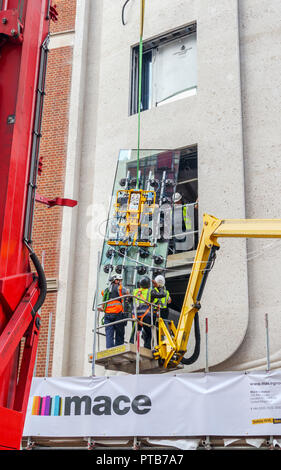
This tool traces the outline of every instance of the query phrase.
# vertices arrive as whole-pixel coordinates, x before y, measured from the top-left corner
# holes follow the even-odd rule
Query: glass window
[[[196,24],[182,29],[169,34],[147,42],[143,46],[142,80],[141,107],[142,111],[195,94],[197,87],[197,69]],[[131,107],[130,111],[132,115],[138,112],[138,105],[139,46],[133,47],[132,59]]]

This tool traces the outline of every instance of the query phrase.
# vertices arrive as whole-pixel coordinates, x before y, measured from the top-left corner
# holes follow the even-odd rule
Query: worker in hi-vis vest
[[[191,250],[194,248],[194,209],[193,205],[183,205],[182,195],[180,193],[176,192],[173,197],[174,206],[173,211],[173,237],[175,252],[179,252]]]
[[[151,311],[151,305],[146,303],[146,301],[151,303],[151,283],[149,277],[145,276],[140,281],[140,287],[133,291],[133,317],[138,319],[137,327],[137,331],[142,331],[142,337],[144,341],[144,348],[151,349],[152,328],[149,326],[152,322]],[[136,322],[134,322],[130,339],[130,343],[134,343],[135,339],[136,327],[135,329]]]
[[[104,316],[104,325],[110,325],[105,327],[106,339],[106,349],[124,344],[125,326],[125,322],[115,324],[113,323],[117,321],[123,319],[124,305],[124,299],[118,297],[124,296],[130,292],[122,286],[122,275],[113,275],[110,279],[110,286],[103,291],[102,290],[103,302],[107,302],[103,304]]]
[[[169,310],[168,305],[172,302],[169,291],[165,288],[165,279],[163,275],[159,275],[152,281],[154,287],[151,292],[151,302],[156,306],[154,311],[157,316],[159,316],[165,320],[167,320],[169,315]]]

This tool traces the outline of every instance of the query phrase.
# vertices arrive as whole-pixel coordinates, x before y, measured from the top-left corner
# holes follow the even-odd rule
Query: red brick
[[[37,192],[43,196],[51,198],[64,196],[65,173],[69,114],[69,105],[72,65],[72,46],[49,50],[48,65],[46,83],[46,94],[44,104],[42,127],[42,136],[40,148],[40,155],[43,159],[43,173],[38,178],[38,185]],[[33,246],[37,255],[41,260],[43,252],[45,253],[44,266],[46,278],[58,278],[59,272],[59,253],[61,237],[62,207],[47,208],[44,204],[36,203],[34,218],[33,235]],[[45,372],[49,318],[49,314],[52,313],[52,321],[50,351],[49,376],[52,368],[57,292],[49,292],[41,311],[41,323],[36,370],[36,376],[44,376]],[[51,23],[51,32],[55,33],[74,29],[75,23],[76,0],[55,0],[59,16],[58,23]]]

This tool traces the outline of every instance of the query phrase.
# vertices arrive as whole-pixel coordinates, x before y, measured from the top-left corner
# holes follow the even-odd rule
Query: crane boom
[[[161,317],[159,320],[159,342],[155,349],[154,354],[155,359],[159,359],[165,368],[179,364],[183,358],[186,351],[190,333],[194,318],[201,306],[200,302],[207,279],[208,275],[216,257],[216,253],[220,246],[218,242],[218,238],[281,238],[281,219],[226,219],[222,220],[208,214],[204,214],[203,219],[203,228],[201,234],[187,288],[178,324],[177,329],[172,321],[167,325]]]

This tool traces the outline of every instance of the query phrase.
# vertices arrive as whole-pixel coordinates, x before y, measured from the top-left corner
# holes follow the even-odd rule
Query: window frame
[[[153,89],[154,84],[153,75],[153,69],[155,65],[155,61],[158,47],[189,36],[195,34],[197,38],[197,25],[196,22],[189,24],[165,34],[160,35],[143,43],[143,57],[142,80],[142,84],[146,84],[142,88],[142,93],[146,86],[148,77],[145,75],[147,71],[144,66],[146,62],[144,57],[149,54],[151,55],[151,65],[149,90],[150,88],[150,95],[148,100],[146,99],[146,104],[149,102],[148,106],[146,106],[140,111],[148,110],[154,107],[161,105],[161,102],[157,104],[156,102],[155,93]],[[138,44],[131,47],[131,78],[130,82],[131,86],[130,92],[129,115],[135,115],[138,111],[138,94],[139,72],[139,44]],[[197,90],[197,86],[193,88]]]

